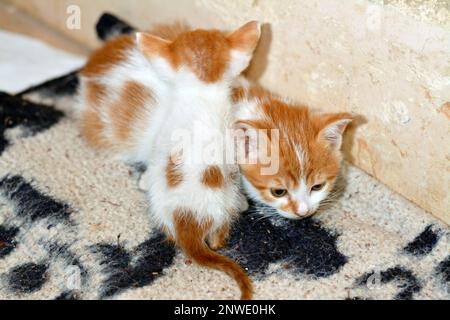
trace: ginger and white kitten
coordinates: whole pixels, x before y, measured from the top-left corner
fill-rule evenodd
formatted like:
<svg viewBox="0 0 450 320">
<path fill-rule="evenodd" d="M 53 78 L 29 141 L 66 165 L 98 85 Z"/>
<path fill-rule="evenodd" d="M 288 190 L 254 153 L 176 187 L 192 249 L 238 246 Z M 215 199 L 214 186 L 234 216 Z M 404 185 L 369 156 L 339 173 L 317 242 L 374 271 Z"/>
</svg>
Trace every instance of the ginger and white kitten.
<svg viewBox="0 0 450 320">
<path fill-rule="evenodd" d="M 173 137 L 181 132 L 190 136 L 192 145 L 203 147 L 213 139 L 217 133 L 231 127 L 234 119 L 232 113 L 231 86 L 236 77 L 248 66 L 260 36 L 260 25 L 256 22 L 249 22 L 234 32 L 228 34 L 218 31 L 197 30 L 181 32 L 169 40 L 147 33 L 137 33 L 136 37 L 125 35 L 112 40 L 92 55 L 81 74 L 80 99 L 80 122 L 82 134 L 92 146 L 110 150 L 128 161 L 147 163 L 148 170 L 146 175 L 151 214 L 160 227 L 188 256 L 201 265 L 221 270 L 233 277 L 240 287 L 242 300 L 252 297 L 252 283 L 240 266 L 233 261 L 212 251 L 223 246 L 228 235 L 231 222 L 247 203 L 239 190 L 238 164 L 208 163 L 193 161 L 187 156 L 192 154 L 189 146 L 179 145 L 179 141 L 172 141 Z M 202 136 L 196 136 L 193 131 L 200 129 Z"/>
<path fill-rule="evenodd" d="M 262 163 L 259 158 L 252 164 L 240 164 L 243 184 L 249 197 L 275 208 L 284 217 L 292 219 L 300 219 L 310 216 L 316 212 L 320 205 L 329 195 L 333 188 L 338 175 L 342 158 L 340 149 L 342 142 L 342 136 L 347 126 L 353 120 L 350 113 L 319 113 L 313 112 L 304 106 L 291 104 L 261 88 L 248 83 L 245 79 L 241 78 L 236 82 L 233 94 L 236 111 L 236 126 L 245 130 L 263 130 L 278 129 L 277 160 L 278 170 L 273 174 L 264 174 L 261 169 L 274 165 L 268 162 Z M 245 139 L 253 139 L 249 134 Z"/>
</svg>

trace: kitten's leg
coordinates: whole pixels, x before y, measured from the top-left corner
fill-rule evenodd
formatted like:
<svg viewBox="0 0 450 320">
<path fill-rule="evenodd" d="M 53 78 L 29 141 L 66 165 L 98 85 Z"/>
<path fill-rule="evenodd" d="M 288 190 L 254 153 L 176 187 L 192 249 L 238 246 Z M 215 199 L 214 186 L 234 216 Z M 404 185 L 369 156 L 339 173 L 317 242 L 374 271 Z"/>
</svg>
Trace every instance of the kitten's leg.
<svg viewBox="0 0 450 320">
<path fill-rule="evenodd" d="M 238 210 L 239 208 L 239 213 L 248 210 L 249 206 L 248 201 L 246 197 L 243 193 L 241 193 L 239 199 L 239 205 Z"/>
<path fill-rule="evenodd" d="M 209 236 L 208 241 L 209 245 L 212 250 L 216 250 L 220 249 L 224 247 L 229 234 L 229 223 L 226 223 L 216 231 Z"/>
<path fill-rule="evenodd" d="M 138 188 L 142 191 L 149 191 L 149 187 L 148 185 L 149 177 L 148 179 L 149 174 L 149 170 L 145 170 L 147 171 L 143 172 L 139 178 L 138 184 Z"/>
<path fill-rule="evenodd" d="M 175 244 L 176 242 L 175 238 L 171 235 L 167 234 L 166 235 L 166 241 L 171 242 L 169 243 Z"/>
<path fill-rule="evenodd" d="M 161 229 L 161 231 L 165 234 L 166 238 L 166 242 L 167 241 L 174 244 L 176 243 L 176 241 L 173 235 L 170 233 L 168 228 L 164 226 Z"/>
</svg>

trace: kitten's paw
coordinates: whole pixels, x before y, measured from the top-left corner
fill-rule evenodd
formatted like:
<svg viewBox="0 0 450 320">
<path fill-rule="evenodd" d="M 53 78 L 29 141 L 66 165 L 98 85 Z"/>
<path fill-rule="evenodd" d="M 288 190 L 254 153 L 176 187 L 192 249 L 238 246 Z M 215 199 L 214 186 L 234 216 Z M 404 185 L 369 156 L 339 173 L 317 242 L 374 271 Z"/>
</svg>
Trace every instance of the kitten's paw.
<svg viewBox="0 0 450 320">
<path fill-rule="evenodd" d="M 215 251 L 219 250 L 225 247 L 226 241 L 226 239 L 215 239 L 211 241 L 210 241 L 209 245 L 210 249 L 214 250 Z"/>
<path fill-rule="evenodd" d="M 225 224 L 218 230 L 211 235 L 209 237 L 208 241 L 209 247 L 213 250 L 218 250 L 222 248 L 226 245 L 227 239 L 229 232 L 229 225 Z"/>
<path fill-rule="evenodd" d="M 247 210 L 248 210 L 249 206 L 249 204 L 246 197 L 243 196 L 240 200 L 239 207 L 239 212 L 243 212 Z"/>
<path fill-rule="evenodd" d="M 140 177 L 138 181 L 138 186 L 139 190 L 144 191 L 149 191 L 148 178 L 148 171 L 145 171 Z"/>
</svg>

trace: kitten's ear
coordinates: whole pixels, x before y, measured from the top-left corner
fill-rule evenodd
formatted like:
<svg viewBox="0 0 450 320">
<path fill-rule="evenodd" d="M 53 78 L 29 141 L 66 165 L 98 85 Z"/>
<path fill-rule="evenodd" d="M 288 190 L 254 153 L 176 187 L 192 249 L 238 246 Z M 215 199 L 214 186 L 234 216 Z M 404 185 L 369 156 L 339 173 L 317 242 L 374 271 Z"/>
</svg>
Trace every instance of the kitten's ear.
<svg viewBox="0 0 450 320">
<path fill-rule="evenodd" d="M 230 44 L 232 51 L 231 60 L 229 74 L 234 77 L 238 75 L 247 68 L 249 64 L 252 57 L 253 52 L 257 45 L 259 40 L 260 34 L 260 24 L 255 21 L 251 21 L 246 24 L 237 30 L 228 35 L 227 38 Z"/>
<path fill-rule="evenodd" d="M 161 56 L 166 54 L 169 50 L 169 46 L 170 42 L 166 40 L 148 33 L 140 32 L 136 32 L 136 44 L 139 49 L 146 57 L 150 58 L 157 55 Z"/>
<path fill-rule="evenodd" d="M 320 115 L 318 120 L 320 129 L 319 134 L 319 138 L 325 140 L 330 146 L 332 149 L 339 150 L 342 144 L 342 136 L 347 126 L 353 119 L 352 115 L 349 113 L 334 113 L 332 114 L 324 114 Z"/>
<path fill-rule="evenodd" d="M 258 43 L 261 34 L 261 30 L 260 23 L 256 21 L 250 21 L 235 31 L 229 34 L 227 37 L 233 49 L 243 51 L 249 54 L 251 54 L 256 47 Z"/>
</svg>

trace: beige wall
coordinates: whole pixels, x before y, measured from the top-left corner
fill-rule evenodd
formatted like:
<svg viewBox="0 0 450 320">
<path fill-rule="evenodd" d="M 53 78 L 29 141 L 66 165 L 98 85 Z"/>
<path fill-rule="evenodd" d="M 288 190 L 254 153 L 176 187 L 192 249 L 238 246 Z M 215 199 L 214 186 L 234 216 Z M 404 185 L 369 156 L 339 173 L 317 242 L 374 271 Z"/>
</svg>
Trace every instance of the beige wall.
<svg viewBox="0 0 450 320">
<path fill-rule="evenodd" d="M 264 36 L 251 71 L 251 76 L 274 91 L 323 110 L 338 111 L 351 111 L 366 117 L 366 123 L 359 126 L 345 143 L 347 158 L 403 195 L 450 224 L 450 5 L 448 0 L 397 0 L 384 1 L 352 0 L 259 0 L 237 1 L 203 0 L 167 1 L 77 0 L 9 0 L 70 36 L 93 47 L 97 45 L 93 25 L 103 10 L 114 12 L 142 28 L 157 22 L 168 22 L 178 18 L 200 27 L 236 27 L 247 20 L 256 19 L 267 24 L 264 28 Z M 66 7 L 70 4 L 78 4 L 81 8 L 82 30 L 69 30 L 65 27 Z"/>
</svg>

